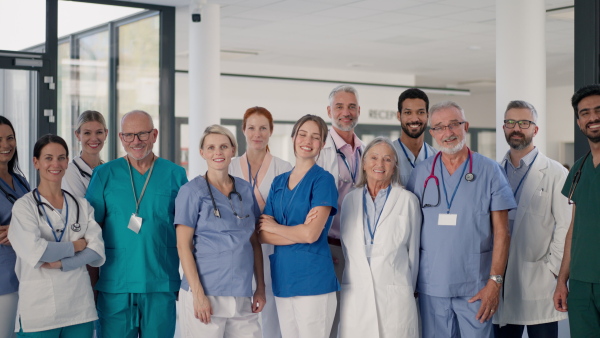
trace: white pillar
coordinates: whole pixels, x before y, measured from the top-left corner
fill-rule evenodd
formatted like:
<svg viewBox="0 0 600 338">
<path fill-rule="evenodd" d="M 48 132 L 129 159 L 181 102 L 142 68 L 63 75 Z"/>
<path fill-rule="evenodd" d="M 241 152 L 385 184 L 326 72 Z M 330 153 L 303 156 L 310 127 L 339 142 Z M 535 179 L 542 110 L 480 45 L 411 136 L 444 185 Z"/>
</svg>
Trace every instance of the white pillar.
<svg viewBox="0 0 600 338">
<path fill-rule="evenodd" d="M 545 37 L 545 5 L 544 0 L 497 0 L 496 5 L 496 124 L 497 128 L 496 143 L 496 158 L 499 162 L 509 149 L 504 136 L 502 127 L 506 106 L 512 100 L 524 100 L 532 104 L 538 112 L 538 120 L 539 132 L 533 141 L 540 151 L 545 152 L 546 144 L 546 60 Z"/>
<path fill-rule="evenodd" d="M 203 3 L 199 5 L 197 1 L 192 0 L 190 5 L 189 46 L 189 71 L 188 75 L 189 81 L 189 146 L 189 169 L 188 174 L 190 178 L 194 177 L 200 174 L 204 174 L 207 168 L 204 160 L 199 153 L 199 140 L 207 126 L 220 123 L 220 5 Z M 201 22 L 192 22 L 191 14 L 197 14 L 200 6 Z"/>
</svg>

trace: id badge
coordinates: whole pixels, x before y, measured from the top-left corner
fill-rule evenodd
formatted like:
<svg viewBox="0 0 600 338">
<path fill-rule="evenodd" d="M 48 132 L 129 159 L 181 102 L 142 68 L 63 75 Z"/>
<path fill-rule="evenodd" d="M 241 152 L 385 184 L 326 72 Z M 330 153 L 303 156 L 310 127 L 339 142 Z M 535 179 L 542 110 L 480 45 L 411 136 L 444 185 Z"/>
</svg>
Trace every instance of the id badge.
<svg viewBox="0 0 600 338">
<path fill-rule="evenodd" d="M 132 213 L 132 214 L 129 221 L 128 228 L 133 231 L 137 234 L 140 230 L 142 225 L 142 218 L 138 216 L 134 213 Z"/>
<path fill-rule="evenodd" d="M 370 244 L 365 244 L 365 249 L 366 257 L 369 258 L 373 255 L 372 254 L 373 245 L 369 243 Z"/>
<path fill-rule="evenodd" d="M 442 213 L 444 214 L 439 214 L 438 221 L 438 225 L 443 226 L 456 226 L 457 222 L 457 214 L 450 214 Z"/>
</svg>

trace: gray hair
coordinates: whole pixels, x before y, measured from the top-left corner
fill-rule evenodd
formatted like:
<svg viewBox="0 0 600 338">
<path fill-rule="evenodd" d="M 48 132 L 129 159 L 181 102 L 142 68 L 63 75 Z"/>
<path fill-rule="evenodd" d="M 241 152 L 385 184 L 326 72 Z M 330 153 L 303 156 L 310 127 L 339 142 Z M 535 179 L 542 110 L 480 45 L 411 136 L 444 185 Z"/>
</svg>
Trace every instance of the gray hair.
<svg viewBox="0 0 600 338">
<path fill-rule="evenodd" d="M 532 113 L 533 121 L 533 122 L 537 122 L 538 114 L 536 110 L 533 105 L 525 101 L 521 100 L 513 100 L 508 103 L 504 116 L 506 117 L 506 113 L 511 109 L 527 109 Z"/>
<path fill-rule="evenodd" d="M 216 134 L 223 135 L 229 138 L 230 142 L 234 149 L 234 155 L 237 151 L 238 147 L 237 141 L 233 134 L 230 130 L 223 126 L 214 124 L 210 126 L 205 129 L 203 134 L 201 137 L 199 145 L 200 149 L 202 149 L 206 137 L 211 134 Z"/>
<path fill-rule="evenodd" d="M 344 92 L 354 94 L 358 104 L 359 98 L 358 93 L 356 89 L 353 86 L 344 84 L 336 87 L 330 92 L 329 97 L 329 106 L 333 106 L 333 99 L 336 94 L 340 92 Z"/>
<path fill-rule="evenodd" d="M 104 118 L 102 114 L 97 111 L 89 110 L 87 110 L 80 114 L 77 120 L 75 132 L 79 134 L 82 125 L 88 122 L 99 122 L 105 128 L 103 129 L 107 129 L 106 123 Z"/>
<path fill-rule="evenodd" d="M 377 145 L 383 143 L 387 145 L 390 149 L 393 155 L 393 159 L 395 164 L 391 179 L 391 184 L 400 185 L 399 161 L 398 156 L 391 142 L 387 138 L 383 137 L 376 137 L 367 145 L 362 155 L 361 160 L 359 173 L 357 182 L 355 187 L 360 188 L 364 187 L 367 183 L 367 177 L 364 171 L 364 163 L 367 155 L 372 148 Z"/>
<path fill-rule="evenodd" d="M 136 114 L 140 114 L 146 116 L 150 122 L 152 129 L 156 129 L 154 127 L 153 120 L 151 115 L 145 111 L 141 110 L 133 110 L 123 115 L 123 117 L 121 119 L 121 127 L 122 127 L 124 120 L 130 115 Z"/>
<path fill-rule="evenodd" d="M 466 121 L 465 113 L 464 112 L 463 108 L 459 106 L 456 102 L 450 101 L 445 101 L 432 105 L 429 112 L 429 126 L 431 126 L 431 121 L 434 114 L 435 113 L 440 110 L 444 109 L 453 108 L 457 109 L 460 112 L 462 119 Z"/>
</svg>

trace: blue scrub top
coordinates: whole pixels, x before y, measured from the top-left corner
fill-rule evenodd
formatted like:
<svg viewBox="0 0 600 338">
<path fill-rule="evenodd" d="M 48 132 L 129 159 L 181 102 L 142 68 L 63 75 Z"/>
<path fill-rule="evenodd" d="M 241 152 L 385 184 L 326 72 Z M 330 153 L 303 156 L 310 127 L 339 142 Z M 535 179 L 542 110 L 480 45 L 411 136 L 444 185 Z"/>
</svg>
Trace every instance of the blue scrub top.
<svg viewBox="0 0 600 338">
<path fill-rule="evenodd" d="M 277 176 L 273 181 L 263 213 L 274 217 L 277 223 L 290 226 L 303 224 L 307 215 L 312 208 L 319 206 L 333 207 L 323 230 L 318 240 L 313 243 L 307 244 L 301 243 L 283 246 L 275 246 L 274 254 L 270 255 L 273 289 L 274 295 L 278 297 L 285 297 L 319 295 L 337 291 L 341 288 L 335 275 L 331 254 L 327 240 L 327 236 L 334 216 L 337 212 L 337 205 L 338 193 L 333 176 L 316 164 L 305 174 L 303 179 L 292 190 L 288 190 L 288 181 L 291 171 Z"/>
<path fill-rule="evenodd" d="M 493 243 L 493 232 L 491 222 L 491 211 L 509 210 L 517 207 L 512 191 L 499 164 L 477 153 L 472 153 L 475 179 L 471 182 L 466 181 L 465 176 L 469 171 L 467 160 L 451 176 L 439 158 L 435 167 L 435 175 L 439 178 L 440 204 L 436 207 L 423 208 L 423 221 L 421 236 L 420 264 L 417 291 L 431 296 L 442 297 L 471 297 L 486 285 L 491 267 Z M 412 173 L 406 188 L 413 192 L 421 200 L 425 180 L 430 174 L 434 157 L 430 157 L 416 166 Z M 438 214 L 447 213 L 447 204 L 442 179 L 442 171 L 449 201 L 459 181 L 461 181 L 449 213 L 458 215 L 456 226 L 438 226 Z M 424 198 L 425 203 L 434 204 L 437 200 L 437 192 L 435 181 L 430 179 Z M 465 174 L 461 172 L 466 165 Z"/>
<path fill-rule="evenodd" d="M 236 190 L 241 196 L 241 202 L 236 194 L 231 194 L 231 201 L 211 184 L 211 189 L 216 205 L 221 217 L 217 218 L 214 214 L 214 209 L 205 178 L 200 175 L 180 188 L 175 203 L 176 209 L 174 223 L 191 227 L 195 229 L 193 239 L 194 247 L 193 251 L 199 276 L 206 295 L 219 296 L 252 297 L 252 284 L 254 261 L 253 249 L 249 240 L 255 229 L 256 221 L 261 214 L 250 184 L 241 178 L 234 177 Z M 189 284 L 185 274 L 181 284 L 182 289 L 189 290 Z M 233 210 L 241 217 L 249 216 L 241 219 L 234 216 Z"/>
<path fill-rule="evenodd" d="M 15 273 L 16 254 L 11 246 L 4 245 L 0 245 L 0 295 L 3 295 L 16 292 L 18 291 L 18 280 Z M 11 189 L 4 181 L 0 179 L 0 183 L 5 190 L 17 198 L 19 198 L 28 192 L 30 189 L 28 182 L 22 175 L 13 174 L 13 184 L 15 189 Z M 13 203 L 8 200 L 5 194 L 0 191 L 0 225 L 9 225 L 11 220 Z M 17 175 L 26 186 L 24 186 L 16 177 Z"/>
</svg>

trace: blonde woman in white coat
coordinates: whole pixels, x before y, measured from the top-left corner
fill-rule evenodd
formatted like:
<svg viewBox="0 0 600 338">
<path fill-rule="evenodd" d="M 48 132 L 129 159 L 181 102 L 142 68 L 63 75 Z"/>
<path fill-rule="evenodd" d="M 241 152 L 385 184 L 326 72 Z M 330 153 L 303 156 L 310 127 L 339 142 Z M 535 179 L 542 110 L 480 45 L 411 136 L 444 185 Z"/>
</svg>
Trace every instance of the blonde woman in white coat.
<svg viewBox="0 0 600 338">
<path fill-rule="evenodd" d="M 421 220 L 421 211 L 417 197 L 402 187 L 399 181 L 397 155 L 391 143 L 386 138 L 375 138 L 366 148 L 361 161 L 360 174 L 356 189 L 352 191 L 345 197 L 342 207 L 344 211 L 341 221 L 341 240 L 346 263 L 342 281 L 340 326 L 339 331 L 341 338 L 362 337 L 419 337 L 419 323 L 415 290 L 418 270 Z"/>
<path fill-rule="evenodd" d="M 34 166 L 39 171 L 40 182 L 38 187 L 15 202 L 8 237 L 17 255 L 15 271 L 20 282 L 17 321 L 16 326 L 19 331 L 18 337 L 44 337 L 79 338 L 92 337 L 94 320 L 98 319 L 91 284 L 86 268 L 86 263 L 96 267 L 103 264 L 105 260 L 104 244 L 100 227 L 94 219 L 94 212 L 87 200 L 73 195 L 61 189 L 61 182 L 68 165 L 68 152 L 65 140 L 55 135 L 45 135 L 37 141 L 34 147 Z"/>
<path fill-rule="evenodd" d="M 242 129 L 246 139 L 247 147 L 246 153 L 239 157 L 232 159 L 229 168 L 229 174 L 242 178 L 251 184 L 262 214 L 274 177 L 292 170 L 291 164 L 271 154 L 268 147 L 269 139 L 273 132 L 273 119 L 271 113 L 263 107 L 251 107 L 245 112 L 242 124 Z M 263 337 L 268 338 L 277 338 L 281 336 L 278 317 L 272 287 L 269 255 L 273 254 L 274 246 L 270 244 L 262 244 L 264 268 L 266 300 L 266 305 L 260 313 Z"/>
</svg>

